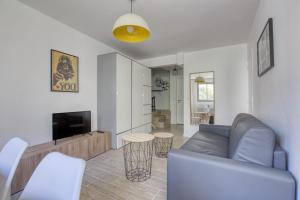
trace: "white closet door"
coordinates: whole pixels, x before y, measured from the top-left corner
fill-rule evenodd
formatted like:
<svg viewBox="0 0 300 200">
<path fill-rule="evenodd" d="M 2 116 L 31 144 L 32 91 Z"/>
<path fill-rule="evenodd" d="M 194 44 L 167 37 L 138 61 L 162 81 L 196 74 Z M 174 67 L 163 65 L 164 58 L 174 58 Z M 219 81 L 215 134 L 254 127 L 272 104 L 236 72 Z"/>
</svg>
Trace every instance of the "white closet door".
<svg viewBox="0 0 300 200">
<path fill-rule="evenodd" d="M 183 79 L 183 73 L 181 72 L 182 73 L 177 76 L 177 124 L 183 124 L 184 122 L 184 96 Z"/>
<path fill-rule="evenodd" d="M 148 124 L 146 124 L 145 127 L 145 132 L 148 133 L 152 132 L 152 124 L 150 123 Z"/>
<path fill-rule="evenodd" d="M 144 114 L 144 124 L 148 124 L 152 122 L 152 114 L 151 113 L 149 114 Z"/>
<path fill-rule="evenodd" d="M 123 146 L 123 138 L 122 140 L 123 137 L 132 133 L 130 129 L 129 131 L 127 131 L 117 135 L 117 139 L 116 146 L 115 148 L 119 149 L 120 148 Z"/>
<path fill-rule="evenodd" d="M 145 130 L 144 126 L 142 126 L 132 129 L 132 133 L 136 134 L 137 133 L 146 133 Z"/>
<path fill-rule="evenodd" d="M 147 86 L 151 86 L 151 69 L 147 68 L 144 68 L 143 71 L 143 77 L 144 77 L 143 81 L 143 85 Z"/>
<path fill-rule="evenodd" d="M 151 87 L 147 86 L 143 86 L 143 104 L 146 105 L 151 105 L 152 102 L 151 97 Z"/>
<path fill-rule="evenodd" d="M 151 124 L 152 120 L 152 112 L 151 105 L 152 101 L 151 98 L 151 69 L 147 68 L 144 68 L 143 71 L 143 108 L 143 114 L 144 112 L 143 120 L 145 132 L 149 132 L 147 128 L 146 124 Z"/>
<path fill-rule="evenodd" d="M 147 68 L 143 68 L 142 74 L 143 78 L 143 104 L 146 105 L 150 105 L 152 101 L 151 100 L 151 89 L 152 91 L 151 84 L 151 69 Z"/>
<path fill-rule="evenodd" d="M 152 109 L 151 104 L 149 105 L 144 105 L 143 108 L 143 114 L 151 114 L 152 113 Z"/>
<path fill-rule="evenodd" d="M 132 128 L 132 133 L 150 133 L 152 130 L 151 123 L 147 123 L 149 124 L 146 124 L 140 127 L 133 129 Z"/>
<path fill-rule="evenodd" d="M 140 126 L 143 125 L 143 95 L 144 97 L 143 88 L 143 78 L 142 74 L 144 67 L 137 63 L 133 61 L 132 64 L 132 128 L 135 128 Z"/>
<path fill-rule="evenodd" d="M 131 60 L 127 58 L 120 55 L 117 55 L 116 80 L 117 84 L 116 82 L 117 89 L 116 87 L 117 95 L 116 93 L 117 98 L 116 102 L 117 106 L 116 110 L 117 126 L 117 133 L 119 133 L 127 131 L 131 129 Z"/>
</svg>

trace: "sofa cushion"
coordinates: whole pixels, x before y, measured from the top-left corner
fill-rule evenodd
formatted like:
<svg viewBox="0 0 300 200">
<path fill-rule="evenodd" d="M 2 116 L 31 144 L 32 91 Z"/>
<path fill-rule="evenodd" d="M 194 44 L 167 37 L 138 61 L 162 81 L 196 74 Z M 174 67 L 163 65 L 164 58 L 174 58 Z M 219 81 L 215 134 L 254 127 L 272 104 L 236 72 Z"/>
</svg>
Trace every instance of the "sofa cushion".
<svg viewBox="0 0 300 200">
<path fill-rule="evenodd" d="M 228 148 L 229 138 L 225 137 L 215 134 L 207 132 L 200 131 L 193 135 L 180 149 L 199 153 L 200 153 L 217 156 L 222 157 L 228 157 Z"/>
<path fill-rule="evenodd" d="M 238 119 L 236 125 L 232 129 L 230 134 L 229 149 L 229 157 L 235 160 L 243 161 L 258 164 L 265 166 L 271 167 L 273 163 L 273 153 L 275 145 L 275 135 L 273 131 L 268 127 L 254 117 L 250 115 L 243 115 L 243 117 Z"/>
</svg>

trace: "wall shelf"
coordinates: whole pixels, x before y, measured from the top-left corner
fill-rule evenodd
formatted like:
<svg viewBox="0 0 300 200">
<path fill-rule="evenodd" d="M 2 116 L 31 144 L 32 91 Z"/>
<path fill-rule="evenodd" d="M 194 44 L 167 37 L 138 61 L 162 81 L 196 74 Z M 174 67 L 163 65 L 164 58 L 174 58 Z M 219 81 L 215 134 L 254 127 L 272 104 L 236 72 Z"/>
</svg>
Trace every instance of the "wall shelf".
<svg viewBox="0 0 300 200">
<path fill-rule="evenodd" d="M 152 90 L 152 92 L 163 92 L 165 90 Z"/>
</svg>

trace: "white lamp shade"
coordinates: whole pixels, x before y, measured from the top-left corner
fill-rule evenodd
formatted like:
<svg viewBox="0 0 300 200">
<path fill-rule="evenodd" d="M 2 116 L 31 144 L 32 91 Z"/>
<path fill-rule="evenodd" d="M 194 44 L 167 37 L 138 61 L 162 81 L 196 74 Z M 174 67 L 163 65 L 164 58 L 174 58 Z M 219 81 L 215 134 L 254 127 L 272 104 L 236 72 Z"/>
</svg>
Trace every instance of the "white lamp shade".
<svg viewBox="0 0 300 200">
<path fill-rule="evenodd" d="M 118 39 L 125 42 L 140 42 L 145 40 L 149 38 L 150 36 L 150 29 L 146 21 L 141 17 L 140 16 L 133 13 L 129 13 L 119 17 L 116 21 L 113 27 L 113 35 Z"/>
</svg>

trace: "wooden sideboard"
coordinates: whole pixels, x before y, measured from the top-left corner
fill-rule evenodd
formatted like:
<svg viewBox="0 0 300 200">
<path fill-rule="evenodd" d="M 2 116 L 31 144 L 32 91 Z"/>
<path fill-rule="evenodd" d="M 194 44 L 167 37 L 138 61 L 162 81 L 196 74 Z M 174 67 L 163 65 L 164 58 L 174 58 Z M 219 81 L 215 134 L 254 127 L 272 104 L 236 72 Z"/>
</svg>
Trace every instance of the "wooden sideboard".
<svg viewBox="0 0 300 200">
<path fill-rule="evenodd" d="M 108 132 L 101 133 L 99 132 L 92 132 L 89 134 L 79 135 L 71 137 L 58 140 L 55 146 L 54 141 L 29 147 L 25 152 L 17 168 L 16 173 L 13 179 L 12 186 L 12 194 L 23 190 L 29 179 L 39 163 L 48 153 L 56 151 L 63 153 L 70 156 L 88 160 L 94 157 L 111 149 L 111 134 Z"/>
</svg>

